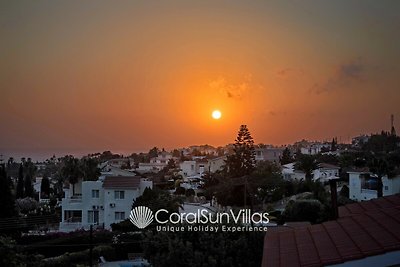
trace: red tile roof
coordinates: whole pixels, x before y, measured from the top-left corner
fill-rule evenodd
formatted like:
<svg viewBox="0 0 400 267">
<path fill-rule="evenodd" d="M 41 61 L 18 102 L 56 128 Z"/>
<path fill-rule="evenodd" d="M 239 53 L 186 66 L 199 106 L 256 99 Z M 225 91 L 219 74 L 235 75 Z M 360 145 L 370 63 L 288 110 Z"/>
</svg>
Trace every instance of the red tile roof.
<svg viewBox="0 0 400 267">
<path fill-rule="evenodd" d="M 140 179 L 143 177 L 137 176 L 106 176 L 103 182 L 103 186 L 104 188 L 117 189 L 127 189 L 138 188 L 140 184 Z"/>
<path fill-rule="evenodd" d="M 395 250 L 400 250 L 400 194 L 395 195 L 358 203 L 346 205 L 339 208 L 339 219 L 319 224 L 294 228 L 290 227 L 281 227 L 269 228 L 265 238 L 262 267 L 277 266 L 321 266 L 340 263 L 363 258 L 368 256 L 380 254 Z"/>
</svg>

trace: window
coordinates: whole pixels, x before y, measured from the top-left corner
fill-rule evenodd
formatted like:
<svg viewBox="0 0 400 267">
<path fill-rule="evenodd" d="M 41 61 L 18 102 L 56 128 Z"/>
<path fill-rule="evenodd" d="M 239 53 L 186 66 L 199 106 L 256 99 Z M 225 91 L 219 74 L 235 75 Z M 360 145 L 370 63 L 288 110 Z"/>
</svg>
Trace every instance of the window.
<svg viewBox="0 0 400 267">
<path fill-rule="evenodd" d="M 120 220 L 124 220 L 125 218 L 125 212 L 115 212 L 115 219 L 116 221 Z"/>
<path fill-rule="evenodd" d="M 93 211 L 88 211 L 88 223 L 99 223 L 99 211 L 95 210 Z"/>
<path fill-rule="evenodd" d="M 378 180 L 376 177 L 372 177 L 368 174 L 362 174 L 360 175 L 361 181 L 361 189 L 373 190 L 377 190 L 378 184 Z"/>
<path fill-rule="evenodd" d="M 99 198 L 99 190 L 92 190 L 92 198 Z"/>
<path fill-rule="evenodd" d="M 64 213 L 64 221 L 67 222 L 82 222 L 82 211 L 80 210 L 65 210 Z"/>
<path fill-rule="evenodd" d="M 124 199 L 124 191 L 115 191 L 115 199 Z"/>
<path fill-rule="evenodd" d="M 387 191 L 388 190 L 388 186 L 384 186 L 384 190 Z"/>
</svg>

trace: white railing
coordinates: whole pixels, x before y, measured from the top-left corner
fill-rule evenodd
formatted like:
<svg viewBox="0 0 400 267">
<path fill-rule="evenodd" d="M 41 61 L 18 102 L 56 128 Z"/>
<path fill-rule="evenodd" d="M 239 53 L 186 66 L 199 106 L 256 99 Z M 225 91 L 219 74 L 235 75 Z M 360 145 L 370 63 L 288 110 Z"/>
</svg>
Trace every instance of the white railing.
<svg viewBox="0 0 400 267">
<path fill-rule="evenodd" d="M 82 196 L 80 195 L 74 195 L 74 196 L 63 198 L 62 201 L 68 203 L 81 203 L 82 201 Z"/>
<path fill-rule="evenodd" d="M 81 229 L 83 226 L 82 222 L 60 222 L 60 231 L 64 231 L 67 232 L 79 229 Z"/>
</svg>

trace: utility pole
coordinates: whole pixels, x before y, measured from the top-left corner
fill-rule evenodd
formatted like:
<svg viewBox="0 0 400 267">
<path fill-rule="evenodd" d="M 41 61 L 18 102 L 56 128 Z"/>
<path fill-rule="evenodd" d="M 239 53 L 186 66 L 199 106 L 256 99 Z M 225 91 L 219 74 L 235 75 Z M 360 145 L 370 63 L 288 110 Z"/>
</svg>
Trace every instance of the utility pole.
<svg viewBox="0 0 400 267">
<path fill-rule="evenodd" d="M 329 182 L 331 194 L 331 201 L 332 209 L 333 215 L 332 213 L 333 218 L 332 219 L 336 220 L 338 217 L 338 213 L 337 196 L 337 188 L 336 179 L 330 179 Z"/>
<path fill-rule="evenodd" d="M 244 188 L 244 208 L 246 208 L 247 204 L 247 176 L 245 177 Z"/>
<path fill-rule="evenodd" d="M 91 223 L 90 228 L 90 249 L 89 262 L 89 266 L 92 267 L 93 267 L 93 226 Z"/>
</svg>

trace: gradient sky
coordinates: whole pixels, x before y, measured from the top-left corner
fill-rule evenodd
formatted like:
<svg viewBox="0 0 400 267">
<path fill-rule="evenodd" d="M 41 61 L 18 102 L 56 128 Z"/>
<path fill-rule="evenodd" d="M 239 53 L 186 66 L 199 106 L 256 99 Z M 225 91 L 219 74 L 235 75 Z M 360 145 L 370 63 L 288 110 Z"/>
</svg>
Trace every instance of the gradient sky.
<svg viewBox="0 0 400 267">
<path fill-rule="evenodd" d="M 331 139 L 334 135 L 344 141 L 357 134 L 390 130 L 389 114 L 394 114 L 400 132 L 400 1 L 339 0 L 335 1 L 204 1 L 29 1 L 0 1 L 0 153 L 72 153 L 79 151 L 83 153 L 107 150 L 130 152 L 145 151 L 154 146 L 169 148 L 198 144 L 224 145 L 234 141 L 240 124 L 247 124 L 257 143 L 286 144 L 305 138 L 311 140 Z M 210 114 L 217 107 L 224 116 L 218 121 L 212 120 Z"/>
</svg>

